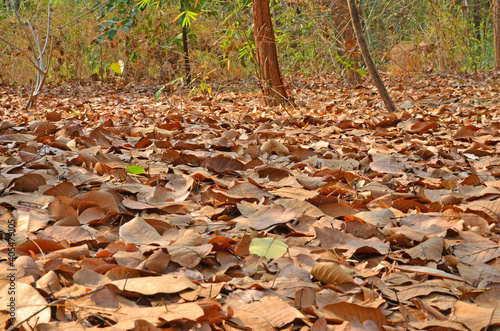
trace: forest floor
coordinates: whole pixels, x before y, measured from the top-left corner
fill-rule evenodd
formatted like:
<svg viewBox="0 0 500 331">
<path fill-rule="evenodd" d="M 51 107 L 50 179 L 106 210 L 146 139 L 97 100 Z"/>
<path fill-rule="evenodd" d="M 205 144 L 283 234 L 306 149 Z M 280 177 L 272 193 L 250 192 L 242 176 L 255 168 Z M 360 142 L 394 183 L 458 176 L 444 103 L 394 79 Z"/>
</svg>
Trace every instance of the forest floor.
<svg viewBox="0 0 500 331">
<path fill-rule="evenodd" d="M 45 330 L 99 328 L 110 330 L 488 330 L 500 330 L 500 74 L 429 75 L 417 78 L 386 79 L 387 86 L 399 110 L 395 113 L 387 113 L 371 82 L 350 89 L 327 76 L 289 86 L 298 108 L 264 107 L 259 92 L 241 92 L 241 83 L 209 95 L 192 95 L 175 89 L 154 100 L 157 87 L 133 85 L 119 89 L 112 85 L 84 84 L 48 86 L 33 111 L 22 110 L 20 99 L 11 88 L 0 87 L 0 228 L 3 240 L 0 244 L 0 327 Z"/>
</svg>

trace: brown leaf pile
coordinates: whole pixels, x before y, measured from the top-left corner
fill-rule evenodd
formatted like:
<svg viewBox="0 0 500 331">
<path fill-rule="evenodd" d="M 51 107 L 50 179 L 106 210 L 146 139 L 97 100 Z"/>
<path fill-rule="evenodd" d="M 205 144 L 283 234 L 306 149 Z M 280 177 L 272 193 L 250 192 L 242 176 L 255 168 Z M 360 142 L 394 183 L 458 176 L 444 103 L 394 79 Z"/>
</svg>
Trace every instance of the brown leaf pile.
<svg viewBox="0 0 500 331">
<path fill-rule="evenodd" d="M 0 201 L 1 223 L 0 328 L 13 326 L 9 321 L 9 240 L 14 240 L 17 258 L 14 262 L 17 320 L 25 330 L 75 330 L 97 327 L 109 330 L 483 330 L 500 327 L 500 125 L 498 77 L 484 76 L 431 76 L 418 80 L 391 80 L 389 89 L 400 109 L 396 114 L 387 114 L 371 84 L 350 89 L 339 87 L 325 78 L 295 86 L 296 109 L 261 109 L 258 93 L 221 92 L 208 98 L 170 94 L 155 104 L 150 90 L 138 88 L 120 92 L 99 86 L 58 86 L 42 98 L 39 110 L 23 112 L 8 90 L 0 91 L 2 120 L 0 127 Z M 250 253 L 253 239 L 267 237 L 287 244 L 287 253 L 273 259 Z M 138 175 L 126 169 L 133 164 L 146 170 Z M 9 238 L 9 222 L 16 220 L 16 234 Z"/>
</svg>

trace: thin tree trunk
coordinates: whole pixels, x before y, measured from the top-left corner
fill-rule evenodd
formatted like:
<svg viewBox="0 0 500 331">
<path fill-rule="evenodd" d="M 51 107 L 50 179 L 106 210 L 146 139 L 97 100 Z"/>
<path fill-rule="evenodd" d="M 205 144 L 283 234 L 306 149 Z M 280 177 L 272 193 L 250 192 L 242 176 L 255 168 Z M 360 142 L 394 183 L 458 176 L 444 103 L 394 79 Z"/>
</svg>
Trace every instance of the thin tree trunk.
<svg viewBox="0 0 500 331">
<path fill-rule="evenodd" d="M 363 58 L 370 74 L 381 97 L 388 111 L 394 112 L 396 108 L 385 87 L 383 82 L 380 77 L 374 63 L 372 59 L 365 39 L 363 34 L 360 20 L 358 10 L 356 5 L 355 0 L 348 0 L 349 10 L 351 17 L 352 22 L 354 27 Z"/>
<path fill-rule="evenodd" d="M 475 0 L 472 7 L 473 9 L 473 14 L 474 34 L 475 38 L 479 41 L 481 41 L 481 25 L 482 21 L 481 12 L 481 4 L 482 6 L 481 0 Z"/>
<path fill-rule="evenodd" d="M 495 66 L 495 70 L 500 70 L 500 0 L 493 0 L 493 7 L 492 5 L 493 10 L 494 32 L 494 54 Z"/>
<path fill-rule="evenodd" d="M 273 26 L 270 14 L 269 0 L 253 0 L 253 13 L 254 33 L 257 55 L 257 59 L 260 69 L 260 74 L 264 80 L 263 85 L 263 91 L 265 96 L 267 96 L 266 101 L 267 105 L 275 105 L 288 100 L 288 94 L 284 85 L 282 77 L 280 72 L 277 54 L 275 38 Z"/>
<path fill-rule="evenodd" d="M 191 74 L 189 57 L 188 42 L 188 37 L 187 26 L 183 26 L 182 29 L 183 50 L 184 52 L 184 65 L 186 77 L 186 81 L 187 85 L 190 85 L 192 78 Z"/>
</svg>

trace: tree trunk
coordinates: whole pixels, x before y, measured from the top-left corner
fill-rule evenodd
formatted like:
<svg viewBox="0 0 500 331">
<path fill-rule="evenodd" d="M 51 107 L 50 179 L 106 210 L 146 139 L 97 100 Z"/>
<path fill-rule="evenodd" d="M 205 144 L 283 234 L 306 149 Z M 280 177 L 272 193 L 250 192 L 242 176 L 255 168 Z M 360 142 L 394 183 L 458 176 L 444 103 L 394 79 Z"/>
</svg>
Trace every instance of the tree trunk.
<svg viewBox="0 0 500 331">
<path fill-rule="evenodd" d="M 289 99 L 280 71 L 278 61 L 275 38 L 273 26 L 270 14 L 269 0 L 253 0 L 253 16 L 255 44 L 257 53 L 257 62 L 260 68 L 259 75 L 262 81 L 262 86 L 267 105 L 276 105 Z"/>
<path fill-rule="evenodd" d="M 346 64 L 342 64 L 347 71 L 343 78 L 351 85 L 356 85 L 360 83 L 362 79 L 358 71 L 355 70 L 360 68 L 360 60 L 359 55 L 356 55 L 349 46 L 353 43 L 356 37 L 349 12 L 347 0 L 334 0 L 332 10 L 333 22 L 340 35 L 340 38 L 336 38 L 339 51 L 339 55 Z"/>
<path fill-rule="evenodd" d="M 356 5 L 355 0 L 348 0 L 348 4 L 352 22 L 355 30 L 358 41 L 364 61 L 372 78 L 379 93 L 388 111 L 394 112 L 396 108 L 385 87 L 383 82 L 380 77 L 374 63 L 372 59 L 365 39 L 363 34 L 360 20 L 358 10 Z"/>
<path fill-rule="evenodd" d="M 186 85 L 190 85 L 192 78 L 191 74 L 189 57 L 188 42 L 188 37 L 187 26 L 184 25 L 182 28 L 183 52 L 184 50 L 184 65 L 186 77 Z"/>
<path fill-rule="evenodd" d="M 495 66 L 495 70 L 500 70 L 500 0 L 493 0 L 493 7 L 492 5 L 493 10 L 494 32 L 494 52 Z"/>
<path fill-rule="evenodd" d="M 482 5 L 481 0 L 475 0 L 472 6 L 473 13 L 473 17 L 474 35 L 475 39 L 476 39 L 481 42 L 481 25 L 482 21 L 481 12 L 481 7 Z"/>
</svg>

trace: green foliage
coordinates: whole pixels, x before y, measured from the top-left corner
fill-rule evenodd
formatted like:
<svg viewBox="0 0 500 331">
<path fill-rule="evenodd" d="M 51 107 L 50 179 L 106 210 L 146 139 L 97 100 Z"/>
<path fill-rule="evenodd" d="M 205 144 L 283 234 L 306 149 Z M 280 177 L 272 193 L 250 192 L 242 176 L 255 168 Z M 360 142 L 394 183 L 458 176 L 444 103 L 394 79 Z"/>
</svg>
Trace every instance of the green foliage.
<svg viewBox="0 0 500 331">
<path fill-rule="evenodd" d="M 253 35 L 251 11 L 252 3 L 250 0 L 238 0 L 230 2 L 230 6 L 225 9 L 229 9 L 223 22 L 224 26 L 224 31 L 222 39 L 221 47 L 223 51 L 223 58 L 220 62 L 227 63 L 227 68 L 230 69 L 230 53 L 236 51 L 237 57 L 242 67 L 246 68 L 249 62 L 254 65 L 256 65 L 254 56 L 255 52 L 255 43 Z"/>
<path fill-rule="evenodd" d="M 165 85 L 163 86 L 158 90 L 155 92 L 154 97 L 155 102 L 157 102 L 159 99 L 161 95 L 163 90 L 164 90 L 165 86 Z"/>
<path fill-rule="evenodd" d="M 207 80 L 203 80 L 200 84 L 200 91 L 205 94 L 211 95 L 212 93 L 212 89 L 210 85 L 205 81 Z"/>
<path fill-rule="evenodd" d="M 375 54 L 375 58 L 394 58 L 388 63 L 391 70 L 405 72 L 434 70 L 439 72 L 454 70 L 473 70 L 491 68 L 493 64 L 492 35 L 492 21 L 490 7 L 487 0 L 473 0 L 464 5 L 460 2 L 444 0 L 420 0 L 416 1 L 408 0 L 397 1 L 381 0 L 363 0 L 361 4 L 364 14 L 364 22 L 369 38 L 369 45 Z M 433 46 L 430 53 L 428 46 Z"/>
<path fill-rule="evenodd" d="M 54 38 L 54 49 L 52 53 L 52 65 L 47 82 L 94 79 L 115 79 L 116 59 L 123 59 L 127 78 L 159 80 L 163 83 L 174 82 L 183 75 L 182 41 L 181 26 L 187 27 L 192 67 L 192 75 L 198 79 L 199 93 L 206 93 L 208 85 L 215 89 L 213 78 L 241 78 L 255 75 L 255 51 L 252 27 L 252 0 L 174 0 L 96 0 L 89 2 L 74 0 L 57 0 L 53 7 L 52 31 Z M 397 74 L 432 70 L 438 72 L 454 70 L 490 70 L 493 65 L 493 43 L 492 20 L 488 0 L 471 0 L 467 7 L 448 0 L 361 0 L 362 21 L 371 52 L 378 66 Z M 312 75 L 334 72 L 340 74 L 355 70 L 364 75 L 364 67 L 355 66 L 355 59 L 342 53 L 343 37 L 333 19 L 338 7 L 338 0 L 330 2 L 284 1 L 270 1 L 281 69 L 284 75 Z M 3 69 L 0 80 L 6 83 L 23 80 L 24 84 L 29 84 L 28 66 L 9 45 L 0 50 L 0 64 Z M 45 29 L 47 0 L 21 2 L 20 12 L 22 16 L 30 19 L 36 29 Z M 18 40 L 21 45 L 23 36 L 12 25 L 12 10 L 0 6 L 0 29 L 2 36 L 9 40 Z M 68 27 L 58 28 L 74 20 Z"/>
<path fill-rule="evenodd" d="M 100 25 L 99 29 L 101 33 L 95 40 L 100 43 L 106 38 L 110 40 L 114 39 L 117 33 L 121 30 L 128 33 L 135 25 L 140 11 L 145 9 L 143 7 L 139 7 L 135 0 L 103 0 L 102 6 L 99 7 L 98 11 L 100 18 L 105 20 Z M 101 0 L 97 0 L 97 5 L 101 5 Z"/>
<path fill-rule="evenodd" d="M 198 14 L 198 13 L 191 11 L 187 10 L 183 10 L 173 21 L 173 22 L 178 21 L 180 22 L 182 27 L 191 27 L 192 21 L 196 21 L 196 17 Z"/>
</svg>

